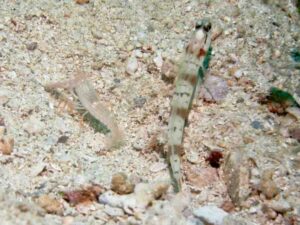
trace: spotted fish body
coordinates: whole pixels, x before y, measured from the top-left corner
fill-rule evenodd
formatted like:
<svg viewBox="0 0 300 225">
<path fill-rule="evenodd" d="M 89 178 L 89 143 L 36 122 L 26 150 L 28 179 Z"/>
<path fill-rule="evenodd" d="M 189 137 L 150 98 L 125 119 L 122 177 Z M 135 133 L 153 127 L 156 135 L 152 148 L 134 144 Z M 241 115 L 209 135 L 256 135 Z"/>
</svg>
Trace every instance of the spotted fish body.
<svg viewBox="0 0 300 225">
<path fill-rule="evenodd" d="M 195 29 L 189 42 L 186 48 L 185 53 L 179 65 L 179 73 L 173 98 L 171 102 L 171 113 L 168 128 L 168 159 L 170 166 L 170 171 L 175 191 L 177 192 L 181 191 L 181 183 L 182 177 L 181 170 L 180 157 L 183 152 L 183 146 L 182 148 L 184 128 L 190 111 L 197 87 L 203 80 L 204 74 L 208 66 L 211 52 L 211 23 L 207 20 L 201 20 L 196 24 Z"/>
</svg>

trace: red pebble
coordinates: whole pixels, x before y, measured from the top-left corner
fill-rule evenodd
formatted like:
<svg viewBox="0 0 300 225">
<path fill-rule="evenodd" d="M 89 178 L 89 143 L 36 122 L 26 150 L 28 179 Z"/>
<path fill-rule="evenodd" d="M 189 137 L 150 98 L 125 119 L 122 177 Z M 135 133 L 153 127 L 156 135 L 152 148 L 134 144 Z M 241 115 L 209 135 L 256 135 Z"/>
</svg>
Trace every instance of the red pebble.
<svg viewBox="0 0 300 225">
<path fill-rule="evenodd" d="M 222 152 L 214 150 L 215 151 L 211 151 L 209 155 L 206 159 L 206 161 L 208 161 L 211 166 L 215 168 L 219 168 L 220 166 L 221 160 L 223 157 L 223 156 Z"/>
</svg>

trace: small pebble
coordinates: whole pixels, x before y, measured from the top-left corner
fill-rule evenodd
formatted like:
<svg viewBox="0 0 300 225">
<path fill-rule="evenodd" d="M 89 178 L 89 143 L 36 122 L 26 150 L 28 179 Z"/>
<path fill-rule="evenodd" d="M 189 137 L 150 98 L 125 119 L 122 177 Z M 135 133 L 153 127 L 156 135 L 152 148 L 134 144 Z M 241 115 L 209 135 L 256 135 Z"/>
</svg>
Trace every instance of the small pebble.
<svg viewBox="0 0 300 225">
<path fill-rule="evenodd" d="M 133 99 L 134 103 L 134 106 L 137 108 L 142 108 L 146 102 L 146 98 L 141 96 L 139 96 Z"/>
<path fill-rule="evenodd" d="M 230 54 L 229 54 L 228 58 L 228 62 L 232 64 L 234 64 L 238 62 L 238 60 L 239 60 L 237 55 L 233 53 L 232 53 Z"/>
<path fill-rule="evenodd" d="M 224 218 L 222 225 L 256 225 L 258 224 L 250 221 L 249 221 L 248 217 L 242 217 L 235 214 L 230 214 Z"/>
<path fill-rule="evenodd" d="M 0 105 L 5 105 L 9 100 L 10 99 L 6 96 L 0 96 Z"/>
<path fill-rule="evenodd" d="M 228 72 L 230 76 L 234 76 L 234 75 L 238 69 L 238 67 L 234 66 L 232 68 L 231 66 L 228 70 Z"/>
<path fill-rule="evenodd" d="M 23 126 L 24 130 L 30 134 L 35 135 L 41 133 L 43 130 L 45 125 L 44 124 L 44 123 L 37 119 L 33 117 L 32 117 L 27 121 L 23 124 Z"/>
<path fill-rule="evenodd" d="M 135 47 L 131 44 L 129 44 L 126 46 L 126 50 L 129 52 L 131 52 L 134 48 Z"/>
<path fill-rule="evenodd" d="M 251 122 L 251 126 L 255 129 L 262 129 L 263 127 L 263 126 L 260 121 L 255 120 Z"/>
<path fill-rule="evenodd" d="M 62 224 L 65 225 L 72 225 L 74 221 L 74 218 L 70 216 L 67 216 L 62 219 Z"/>
<path fill-rule="evenodd" d="M 59 137 L 57 141 L 57 143 L 62 143 L 62 144 L 66 143 L 69 138 L 69 136 L 63 135 Z"/>
<path fill-rule="evenodd" d="M 36 49 L 37 47 L 37 42 L 33 42 L 26 45 L 27 50 L 32 51 Z"/>
<path fill-rule="evenodd" d="M 273 210 L 270 208 L 268 208 L 268 209 L 265 213 L 269 219 L 275 219 L 277 217 L 277 213 Z"/>
<path fill-rule="evenodd" d="M 273 200 L 269 202 L 268 206 L 274 210 L 275 211 L 279 213 L 286 213 L 286 212 L 291 210 L 292 208 L 290 204 L 282 197 L 278 200 Z"/>
<path fill-rule="evenodd" d="M 138 62 L 136 58 L 134 57 L 130 57 L 127 63 L 126 70 L 127 74 L 131 75 L 135 75 L 133 74 L 137 71 L 138 67 Z"/>
<path fill-rule="evenodd" d="M 197 152 L 195 151 L 190 151 L 192 152 L 188 152 L 187 155 L 187 159 L 190 163 L 197 164 L 199 161 L 199 157 Z"/>
<path fill-rule="evenodd" d="M 89 3 L 89 0 L 75 0 L 77 4 L 85 4 Z"/>
<path fill-rule="evenodd" d="M 237 79 L 241 78 L 243 75 L 243 74 L 242 70 L 238 69 L 237 70 L 236 69 L 232 75 Z"/>
<path fill-rule="evenodd" d="M 232 5 L 228 11 L 229 15 L 229 16 L 236 17 L 240 15 L 240 10 L 238 6 L 233 6 L 232 8 Z"/>
<path fill-rule="evenodd" d="M 104 212 L 110 216 L 115 217 L 119 216 L 123 216 L 124 215 L 124 211 L 120 208 L 112 207 L 108 205 L 105 205 Z"/>
<path fill-rule="evenodd" d="M 169 166 L 165 163 L 161 162 L 157 162 L 153 163 L 150 167 L 149 170 L 154 173 L 158 172 L 167 168 Z"/>
<path fill-rule="evenodd" d="M 147 28 L 147 31 L 152 32 L 156 31 L 155 30 L 155 27 L 154 29 L 153 25 L 149 24 Z"/>
<path fill-rule="evenodd" d="M 211 185 L 217 181 L 218 181 L 218 177 L 217 170 L 214 168 L 198 168 L 194 165 L 190 165 L 192 166 L 186 168 L 186 178 L 189 183 L 189 184 L 198 189 Z"/>
<path fill-rule="evenodd" d="M 220 207 L 225 211 L 229 213 L 229 212 L 233 212 L 235 208 L 235 206 L 231 200 L 225 200 Z"/>
<path fill-rule="evenodd" d="M 33 164 L 33 165 L 30 170 L 30 175 L 33 177 L 35 177 L 39 175 L 43 172 L 46 167 L 47 166 L 43 163 L 36 163 L 38 164 Z"/>
<path fill-rule="evenodd" d="M 134 51 L 134 55 L 138 58 L 142 58 L 143 56 L 143 54 L 141 50 L 139 49 L 138 49 Z"/>
<path fill-rule="evenodd" d="M 97 61 L 99 62 L 94 62 L 91 67 L 92 67 L 93 70 L 98 70 L 98 71 L 102 69 L 104 65 L 105 64 L 101 61 Z"/>
<path fill-rule="evenodd" d="M 252 214 L 257 214 L 257 212 L 261 210 L 260 207 L 256 206 L 251 206 L 253 207 L 249 208 L 249 213 Z"/>
<path fill-rule="evenodd" d="M 193 211 L 194 216 L 195 216 L 199 218 L 205 223 L 206 223 L 214 225 L 223 225 L 223 219 L 229 214 L 216 206 L 210 205 L 212 206 L 205 206 L 198 208 Z"/>
<path fill-rule="evenodd" d="M 125 173 L 120 172 L 113 175 L 111 183 L 111 190 L 119 194 L 128 194 L 133 192 L 134 188 L 134 184 L 131 183 Z"/>
<path fill-rule="evenodd" d="M 133 143 L 133 147 L 134 149 L 139 151 L 144 149 L 145 148 L 145 144 L 143 140 L 141 139 L 138 140 Z"/>
<path fill-rule="evenodd" d="M 288 107 L 286 110 L 287 114 L 288 113 L 299 121 L 300 121 L 300 108 L 296 107 Z"/>
<path fill-rule="evenodd" d="M 95 39 L 99 39 L 99 40 L 103 38 L 103 33 L 96 29 L 92 29 L 91 33 L 92 35 Z"/>
<path fill-rule="evenodd" d="M 93 212 L 93 217 L 98 220 L 102 221 L 106 221 L 108 218 L 108 216 L 104 211 L 100 210 L 95 210 L 97 211 Z M 103 223 L 98 223 L 101 224 L 105 224 Z"/>
<path fill-rule="evenodd" d="M 273 58 L 276 59 L 280 57 L 281 55 L 281 54 L 280 50 L 276 49 L 275 50 L 273 53 Z"/>
<path fill-rule="evenodd" d="M 185 12 L 190 12 L 192 8 L 192 6 L 190 5 L 188 6 L 187 6 L 185 10 L 187 11 Z"/>
<path fill-rule="evenodd" d="M 76 211 L 81 214 L 87 215 L 88 214 L 92 211 L 93 211 L 97 210 L 95 209 L 95 205 L 94 204 L 90 204 L 91 203 L 87 204 L 79 204 L 75 206 Z"/>
<path fill-rule="evenodd" d="M 237 103 L 244 103 L 245 100 L 241 97 L 239 97 L 236 102 Z"/>
<path fill-rule="evenodd" d="M 245 36 L 246 34 L 246 30 L 245 26 L 242 26 L 238 25 L 237 27 L 237 31 L 238 35 L 237 38 L 241 38 Z"/>
<path fill-rule="evenodd" d="M 279 192 L 280 191 L 276 184 L 272 179 L 273 175 L 273 171 L 271 170 L 267 170 L 263 172 L 260 184 L 260 189 L 264 195 L 265 195 L 267 199 L 271 199 L 276 196 Z"/>
<path fill-rule="evenodd" d="M 10 155 L 12 153 L 14 145 L 14 139 L 12 138 L 4 138 L 0 136 L 0 153 L 2 153 L 4 155 Z"/>
<path fill-rule="evenodd" d="M 160 54 L 153 59 L 153 60 L 157 68 L 161 69 L 163 64 L 163 60 Z"/>
<path fill-rule="evenodd" d="M 39 197 L 37 201 L 40 206 L 48 213 L 52 214 L 56 214 L 61 215 L 63 212 L 63 207 L 61 203 L 57 200 L 47 195 L 43 195 Z"/>
</svg>

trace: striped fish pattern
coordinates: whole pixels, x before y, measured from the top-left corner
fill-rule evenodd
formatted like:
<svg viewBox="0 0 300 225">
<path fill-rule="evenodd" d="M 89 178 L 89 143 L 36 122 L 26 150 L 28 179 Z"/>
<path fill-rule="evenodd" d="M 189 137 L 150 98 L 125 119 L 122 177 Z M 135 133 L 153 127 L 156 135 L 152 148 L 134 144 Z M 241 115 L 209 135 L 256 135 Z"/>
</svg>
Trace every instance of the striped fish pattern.
<svg viewBox="0 0 300 225">
<path fill-rule="evenodd" d="M 197 87 L 203 82 L 204 74 L 208 67 L 211 54 L 211 24 L 209 20 L 205 19 L 196 23 L 195 29 L 189 42 L 186 47 L 184 55 L 179 65 L 178 74 L 175 91 L 171 104 L 171 113 L 168 126 L 168 161 L 170 165 L 170 172 L 174 188 L 176 192 L 181 191 L 181 185 L 182 179 L 180 157 L 184 152 L 182 145 L 184 129 L 192 104 L 193 99 L 195 95 Z"/>
</svg>

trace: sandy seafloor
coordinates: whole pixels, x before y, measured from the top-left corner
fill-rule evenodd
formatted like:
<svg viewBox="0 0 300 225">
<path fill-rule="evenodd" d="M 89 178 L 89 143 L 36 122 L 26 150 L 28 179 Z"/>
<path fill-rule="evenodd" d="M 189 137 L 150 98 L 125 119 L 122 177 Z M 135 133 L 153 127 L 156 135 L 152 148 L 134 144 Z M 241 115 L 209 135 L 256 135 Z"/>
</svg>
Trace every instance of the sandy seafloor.
<svg viewBox="0 0 300 225">
<path fill-rule="evenodd" d="M 77 4 L 73 1 L 45 0 L 2 0 L 0 4 L 0 116 L 1 126 L 6 128 L 5 137 L 12 137 L 15 143 L 11 155 L 0 155 L 0 224 L 155 224 L 202 224 L 203 220 L 193 216 L 193 210 L 203 206 L 214 205 L 239 218 L 227 224 L 299 224 L 300 208 L 299 143 L 288 135 L 288 130 L 299 126 L 299 119 L 289 114 L 282 116 L 270 112 L 267 107 L 258 102 L 259 95 L 266 94 L 271 85 L 287 90 L 299 98 L 300 92 L 299 71 L 291 67 L 290 49 L 300 47 L 299 17 L 293 1 L 225 0 L 140 1 L 136 0 L 91 0 L 86 4 Z M 162 65 L 168 60 L 178 63 L 196 21 L 205 17 L 211 19 L 213 28 L 217 28 L 219 35 L 212 43 L 213 55 L 207 76 L 217 76 L 228 85 L 228 92 L 218 103 L 208 103 L 199 97 L 194 102 L 189 118 L 189 124 L 185 131 L 183 166 L 186 178 L 183 187 L 184 198 L 190 199 L 181 207 L 174 206 L 174 194 L 171 187 L 166 196 L 145 208 L 144 217 L 133 216 L 123 212 L 111 213 L 113 209 L 96 202 L 85 209 L 73 207 L 62 199 L 61 192 L 75 189 L 95 182 L 109 190 L 112 175 L 121 171 L 138 181 L 151 182 L 169 177 L 164 160 L 154 149 L 156 137 L 164 137 L 166 132 L 174 83 L 163 80 L 161 74 Z M 59 102 L 45 90 L 44 85 L 72 78 L 79 71 L 92 74 L 90 79 L 101 99 L 114 114 L 125 137 L 124 145 L 113 152 L 105 147 L 105 135 L 94 131 L 88 124 L 80 122 L 80 116 L 58 108 Z M 239 183 L 231 185 L 226 184 L 226 165 L 213 171 L 205 160 L 209 151 L 218 149 L 226 156 L 238 152 L 250 158 L 251 166 L 244 164 L 236 166 L 237 174 L 228 179 L 240 179 Z M 64 209 L 58 213 L 47 213 L 36 200 L 43 194 L 57 200 Z M 259 186 L 268 181 L 276 183 L 277 195 L 267 200 Z M 204 178 L 195 172 L 195 179 L 187 177 L 192 170 L 208 174 Z M 272 176 L 263 180 L 265 171 L 272 171 Z M 134 73 L 127 73 L 129 63 L 133 64 Z M 232 191 L 238 191 L 238 199 L 231 199 Z M 158 211 L 153 209 L 158 204 L 166 204 Z M 68 137 L 66 141 L 57 142 L 63 136 Z"/>
</svg>

